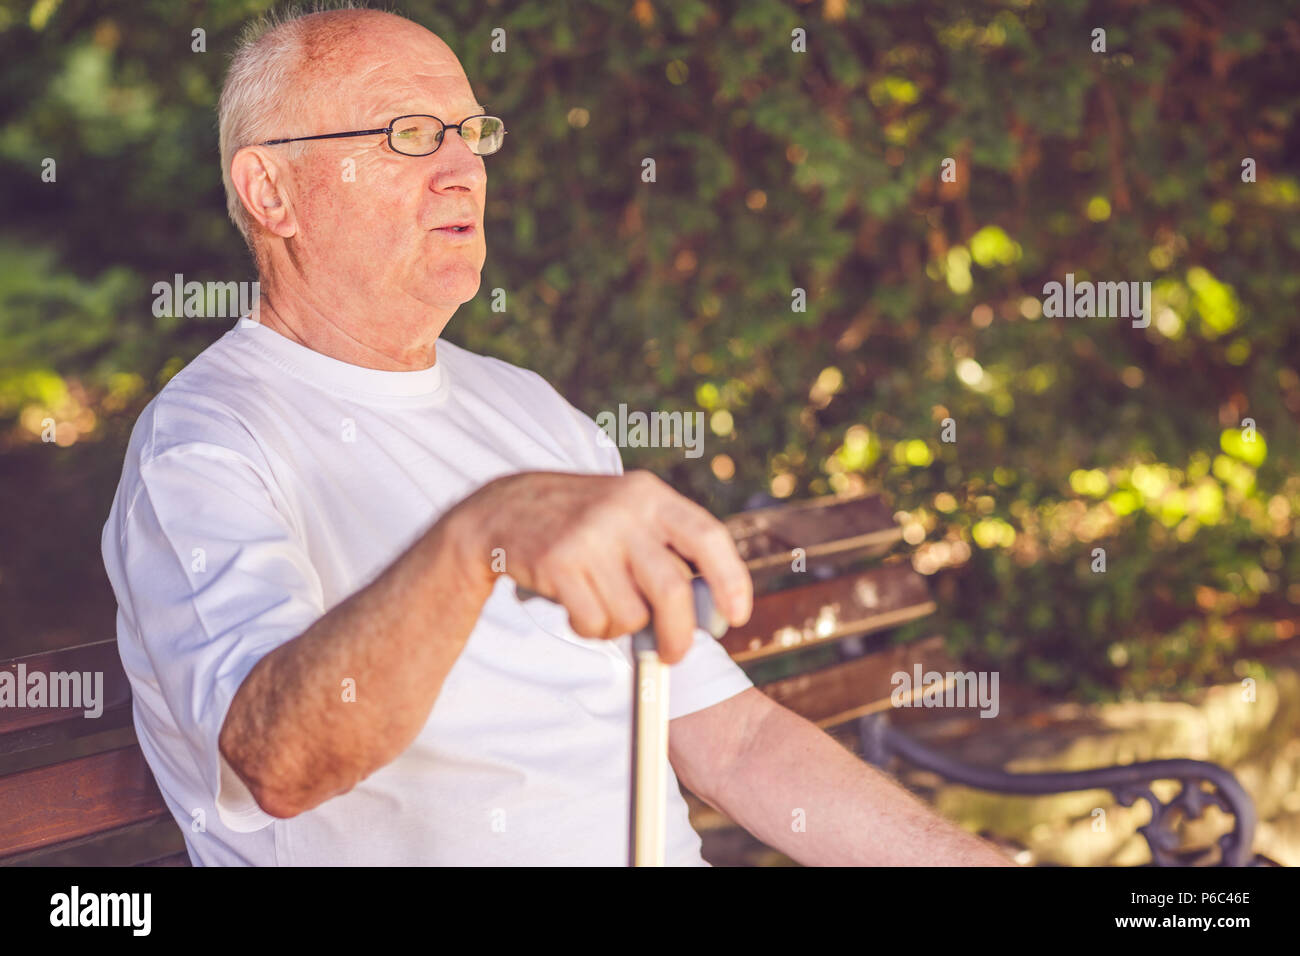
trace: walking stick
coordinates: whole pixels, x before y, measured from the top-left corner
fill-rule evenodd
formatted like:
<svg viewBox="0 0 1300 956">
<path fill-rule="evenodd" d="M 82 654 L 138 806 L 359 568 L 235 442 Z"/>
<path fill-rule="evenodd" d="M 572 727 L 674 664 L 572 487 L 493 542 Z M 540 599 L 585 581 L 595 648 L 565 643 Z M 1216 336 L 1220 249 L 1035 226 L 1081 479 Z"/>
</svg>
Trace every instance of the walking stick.
<svg viewBox="0 0 1300 956">
<path fill-rule="evenodd" d="M 665 862 L 666 814 L 668 778 L 668 715 L 669 667 L 660 661 L 652 624 L 632 637 L 633 679 L 631 763 L 631 805 L 629 835 L 629 866 L 663 866 Z M 717 611 L 707 584 L 701 578 L 694 578 L 692 584 L 696 625 L 718 639 L 728 628 L 727 620 Z M 524 588 L 517 588 L 517 597 L 522 601 L 539 595 Z"/>
<path fill-rule="evenodd" d="M 634 635 L 632 643 L 634 666 L 633 682 L 631 772 L 631 803 L 629 861 L 631 866 L 664 866 L 665 860 L 666 812 L 668 777 L 668 717 L 669 667 L 660 661 L 652 624 Z M 707 584 L 699 577 L 692 580 L 696 625 L 718 638 L 729 628 L 727 622 L 716 609 Z"/>
</svg>

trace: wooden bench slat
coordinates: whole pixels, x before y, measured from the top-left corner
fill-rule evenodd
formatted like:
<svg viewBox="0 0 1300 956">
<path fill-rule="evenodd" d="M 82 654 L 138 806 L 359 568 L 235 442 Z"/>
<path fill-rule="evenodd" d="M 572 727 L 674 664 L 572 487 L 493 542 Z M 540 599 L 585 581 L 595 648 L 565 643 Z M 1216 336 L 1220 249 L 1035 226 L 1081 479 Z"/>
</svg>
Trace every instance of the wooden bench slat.
<svg viewBox="0 0 1300 956">
<path fill-rule="evenodd" d="M 935 635 L 922 641 L 891 647 L 825 668 L 761 685 L 760 689 L 779 703 L 826 729 L 890 707 L 894 688 L 893 675 L 901 671 L 912 674 L 915 663 L 921 663 L 926 671 L 949 669 L 949 663 L 943 654 L 944 640 Z"/>
<path fill-rule="evenodd" d="M 169 813 L 138 745 L 114 750 L 0 777 L 0 859 L 117 829 Z"/>
<path fill-rule="evenodd" d="M 0 669 L 13 675 L 16 683 L 21 674 L 86 672 L 103 674 L 102 713 L 98 718 L 85 717 L 86 706 L 69 708 L 0 706 L 0 755 L 44 747 L 54 742 L 95 733 L 124 725 L 130 721 L 131 690 L 123 669 L 115 640 L 111 639 L 0 662 Z"/>
<path fill-rule="evenodd" d="M 931 599 L 925 578 L 905 562 L 876 568 L 757 597 L 750 621 L 742 627 L 729 630 L 720 640 L 734 660 L 742 663 L 802 649 L 816 644 L 885 629 L 933 614 L 937 607 Z"/>
<path fill-rule="evenodd" d="M 184 836 L 169 813 L 99 833 L 95 833 L 16 854 L 0 859 L 0 867 L 21 866 L 50 867 L 86 865 L 138 866 L 178 851 L 177 846 L 184 847 Z M 165 846 L 155 846 L 161 833 L 171 837 Z M 111 855 L 104 854 L 111 847 Z"/>
<path fill-rule="evenodd" d="M 833 558 L 838 559 L 888 551 L 902 536 L 889 508 L 878 495 L 848 499 L 828 497 L 739 513 L 726 519 L 725 523 L 751 573 L 790 568 L 793 548 L 800 548 L 810 563 Z"/>
</svg>

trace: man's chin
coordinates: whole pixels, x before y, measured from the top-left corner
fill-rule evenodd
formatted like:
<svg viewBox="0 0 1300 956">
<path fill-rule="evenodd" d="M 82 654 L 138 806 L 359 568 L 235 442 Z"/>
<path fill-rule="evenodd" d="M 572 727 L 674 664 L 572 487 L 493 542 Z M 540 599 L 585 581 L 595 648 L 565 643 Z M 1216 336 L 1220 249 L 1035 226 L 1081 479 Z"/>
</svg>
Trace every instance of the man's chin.
<svg viewBox="0 0 1300 956">
<path fill-rule="evenodd" d="M 444 271 L 430 278 L 425 288 L 426 292 L 418 297 L 432 306 L 456 308 L 474 298 L 478 293 L 481 283 L 481 274 L 476 270 L 468 270 Z"/>
</svg>

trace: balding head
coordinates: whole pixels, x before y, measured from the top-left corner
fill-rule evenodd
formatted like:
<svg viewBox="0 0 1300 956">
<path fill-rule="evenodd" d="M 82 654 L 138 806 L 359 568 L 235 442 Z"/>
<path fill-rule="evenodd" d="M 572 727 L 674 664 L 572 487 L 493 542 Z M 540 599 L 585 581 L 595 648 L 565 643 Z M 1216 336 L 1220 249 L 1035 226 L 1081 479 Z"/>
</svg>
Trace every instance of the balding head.
<svg viewBox="0 0 1300 956">
<path fill-rule="evenodd" d="M 265 20 L 248 30 L 232 62 L 220 102 L 220 145 L 229 213 L 255 254 L 264 297 L 283 318 L 296 297 L 302 312 L 345 327 L 341 335 L 353 345 L 364 336 L 399 366 L 420 363 L 397 355 L 420 341 L 430 345 L 457 307 L 477 292 L 486 251 L 483 231 L 486 177 L 478 126 L 434 140 L 425 133 L 483 114 L 461 65 L 448 45 L 421 25 L 392 14 L 362 9 L 342 9 Z M 435 151 L 420 156 L 394 150 L 386 131 L 401 116 L 404 142 L 424 144 Z M 313 137 L 305 142 L 280 143 L 297 137 Z"/>
<path fill-rule="evenodd" d="M 336 8 L 307 14 L 293 9 L 271 13 L 248 26 L 240 39 L 224 82 L 219 105 L 219 151 L 229 216 L 252 248 L 250 221 L 230 178 L 231 159 L 239 148 L 268 140 L 311 134 L 330 106 L 346 108 L 350 101 L 342 93 L 365 82 L 366 76 L 394 59 L 393 40 L 398 37 L 403 46 L 422 43 L 440 47 L 447 68 L 464 75 L 456 56 L 439 37 L 417 24 L 394 14 L 341 4 Z M 288 158 L 299 158 L 308 147 L 299 143 L 286 146 Z"/>
</svg>

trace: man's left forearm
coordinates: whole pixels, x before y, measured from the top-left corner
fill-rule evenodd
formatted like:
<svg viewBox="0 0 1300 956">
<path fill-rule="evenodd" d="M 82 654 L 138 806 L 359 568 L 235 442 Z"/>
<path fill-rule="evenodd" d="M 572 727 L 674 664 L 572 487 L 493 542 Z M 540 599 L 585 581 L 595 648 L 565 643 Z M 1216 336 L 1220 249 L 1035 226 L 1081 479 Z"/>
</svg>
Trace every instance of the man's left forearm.
<svg viewBox="0 0 1300 956">
<path fill-rule="evenodd" d="M 811 722 L 754 693 L 758 717 L 711 802 L 761 840 L 805 865 L 885 865 L 1000 866 L 1015 865 L 989 844 L 941 817 L 885 774 L 853 755 Z"/>
</svg>

